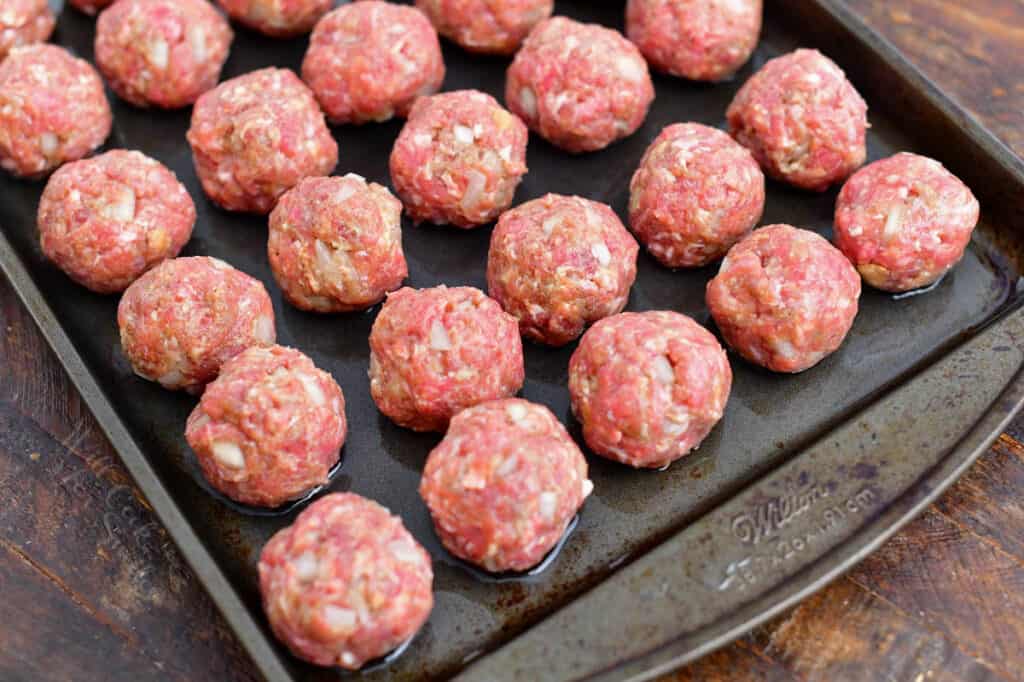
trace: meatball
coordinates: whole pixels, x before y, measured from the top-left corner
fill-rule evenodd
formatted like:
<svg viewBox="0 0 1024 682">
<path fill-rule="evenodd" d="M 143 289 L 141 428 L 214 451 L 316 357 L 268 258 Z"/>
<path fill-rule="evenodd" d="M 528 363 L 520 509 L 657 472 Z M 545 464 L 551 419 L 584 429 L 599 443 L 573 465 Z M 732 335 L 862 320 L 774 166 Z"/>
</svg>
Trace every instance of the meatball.
<svg viewBox="0 0 1024 682">
<path fill-rule="evenodd" d="M 416 0 L 416 5 L 425 12 L 440 33 L 469 51 L 478 53 L 508 55 L 515 52 L 534 26 L 552 15 L 554 0 Z"/>
<path fill-rule="evenodd" d="M 767 62 L 739 91 L 727 110 L 730 133 L 742 144 L 748 148 L 770 176 L 798 187 L 822 192 L 833 184 L 842 181 L 864 162 L 866 154 L 867 105 L 836 64 L 816 50 L 801 49 Z"/>
<path fill-rule="evenodd" d="M 714 320 L 729 346 L 746 359 L 773 371 L 794 373 L 808 369 L 839 348 L 856 318 L 861 285 L 857 273 L 847 259 L 825 239 L 813 232 L 786 225 L 773 225 L 758 230 L 731 249 L 722 263 L 718 275 L 707 285 L 707 303 Z"/>
<path fill-rule="evenodd" d="M 38 44 L 14 49 L 0 64 L 0 167 L 17 176 L 39 177 L 68 161 L 77 160 L 89 154 L 106 140 L 112 126 L 112 116 L 100 76 L 88 62 L 74 57 L 63 48 L 47 44 Z"/>
<path fill-rule="evenodd" d="M 587 325 L 621 311 L 625 306 L 637 272 L 636 262 L 639 246 L 608 205 L 582 198 L 549 194 L 541 198 L 527 202 L 503 214 L 492 235 L 488 260 L 487 277 L 489 293 L 509 313 L 518 319 L 521 333 L 532 340 L 557 346 L 566 344 L 578 337 Z"/>
<path fill-rule="evenodd" d="M 338 162 L 338 149 L 312 93 L 290 69 L 265 68 L 228 80 L 201 96 L 194 107 L 187 139 L 192 149 L 196 170 L 204 190 L 211 200 L 226 210 L 267 214 L 281 195 L 305 177 L 328 175 Z"/>
<path fill-rule="evenodd" d="M 427 553 L 403 526 L 401 520 L 373 501 L 351 493 L 332 493 L 317 500 L 299 515 L 293 524 L 276 533 L 261 552 L 258 568 L 263 604 L 274 633 L 296 656 L 317 665 L 355 669 L 390 652 L 414 636 L 426 620 L 433 606 L 431 561 Z"/>
<path fill-rule="evenodd" d="M 693 80 L 718 81 L 730 77 L 749 59 L 758 42 L 762 21 L 762 0 L 629 0 L 626 10 L 626 25 L 628 38 L 636 44 L 654 69 Z"/>
<path fill-rule="evenodd" d="M 641 313 L 623 313 L 598 322 L 583 337 L 569 364 L 569 388 L 573 413 L 581 423 L 585 442 L 596 454 L 638 468 L 661 468 L 682 457 L 698 446 L 721 418 L 731 389 L 732 375 L 726 353 L 712 334 L 687 316 L 669 311 L 649 311 Z"/>
<path fill-rule="evenodd" d="M 695 123 L 686 123 L 667 126 L 647 150 L 631 182 L 630 211 L 631 228 L 653 256 L 666 267 L 697 267 L 706 265 L 722 257 L 734 243 L 750 232 L 761 218 L 765 203 L 765 177 L 750 152 L 719 130 Z"/>
<path fill-rule="evenodd" d="M 101 14 L 96 24 L 95 51 L 96 63 L 113 91 L 126 101 L 141 107 L 154 106 L 173 109 L 191 105 L 201 94 L 216 86 L 234 36 L 226 20 L 205 0 L 118 0 Z"/>
<path fill-rule="evenodd" d="M 210 381 L 216 377 L 222 364 L 248 347 L 273 345 L 276 337 L 272 303 L 262 283 L 218 259 L 207 257 L 188 257 L 167 260 L 141 276 L 125 292 L 117 309 L 122 348 L 137 375 L 161 384 L 164 388 L 198 393 Z"/>
<path fill-rule="evenodd" d="M 429 509 L 438 535 L 446 548 L 455 555 L 492 572 L 523 571 L 537 565 L 559 541 L 592 488 L 583 454 L 548 407 L 519 399 L 506 399 L 487 402 L 467 409 L 455 416 L 443 440 L 427 457 L 419 492 Z"/>
<path fill-rule="evenodd" d="M 364 309 L 384 299 L 386 293 L 398 288 L 408 273 L 401 240 L 401 204 L 384 186 L 367 182 L 359 175 L 349 174 L 343 177 L 306 178 L 283 195 L 270 216 L 268 254 L 273 273 L 287 300 L 298 308 L 319 312 L 344 312 Z"/>
<path fill-rule="evenodd" d="M 334 0 L 217 0 L 217 2 L 231 18 L 247 27 L 272 37 L 287 38 L 307 33 L 325 13 L 331 9 Z"/>
<path fill-rule="evenodd" d="M 902 153 L 866 166 L 848 180 L 838 197 L 835 218 L 835 242 L 869 285 L 887 291 L 902 292 L 934 283 L 961 259 L 979 219 L 979 204 L 969 188 L 937 161 L 910 153 Z"/>
<path fill-rule="evenodd" d="M 435 93 L 439 90 L 445 75 L 445 67 L 437 34 L 423 13 L 413 8 L 376 0 L 366 0 L 339 7 L 320 20 L 313 32 L 302 66 L 302 77 L 312 89 L 328 117 L 334 123 L 361 123 L 390 120 L 395 115 L 406 117 L 417 97 Z"/>
<path fill-rule="evenodd" d="M 330 374 L 317 368 L 311 359 L 297 350 L 280 346 L 252 346 L 223 363 L 218 377 L 207 386 L 199 403 L 188 418 L 185 435 L 197 458 L 204 475 L 214 488 L 240 503 L 274 508 L 327 482 L 330 468 L 337 462 L 347 431 L 343 393 Z"/>
<path fill-rule="evenodd" d="M 0 62 L 15 47 L 44 42 L 48 39 L 53 31 L 56 21 L 55 17 L 46 0 L 5 0 L 0 9 Z"/>
<path fill-rule="evenodd" d="M 90 15 L 94 15 L 108 6 L 112 4 L 113 0 L 68 0 L 69 4 L 73 6 L 83 13 Z"/>
<path fill-rule="evenodd" d="M 372 328 L 369 340 L 371 353 L 369 374 L 371 394 L 381 412 L 400 425 L 419 431 L 445 431 L 452 416 L 464 408 L 489 400 L 510 397 L 521 388 L 525 377 L 522 345 L 515 318 L 503 312 L 497 302 L 472 287 L 449 288 L 443 286 L 427 289 L 404 288 L 389 295 Z"/>
<path fill-rule="evenodd" d="M 193 201 L 185 188 L 168 168 L 137 151 L 114 150 L 93 158 L 70 163 L 57 170 L 51 177 L 40 199 L 37 224 L 43 253 L 78 283 L 98 293 L 112 293 L 122 291 L 146 271 L 166 259 L 175 257 L 190 238 L 196 217 Z"/>
<path fill-rule="evenodd" d="M 525 173 L 528 132 L 523 122 L 500 106 L 494 98 L 479 91 L 463 90 L 418 99 L 392 150 L 390 164 L 392 182 L 408 213 L 417 222 L 449 223 L 462 228 L 470 228 L 490 222 L 511 205 L 515 191 Z"/>
<path fill-rule="evenodd" d="M 654 90 L 646 62 L 636 47 L 616 31 L 596 24 L 583 24 L 564 17 L 556 16 L 537 25 L 529 35 L 508 69 L 505 96 L 509 108 L 523 119 L 529 127 L 553 144 L 573 153 L 600 150 L 618 139 L 631 135 L 642 125 L 654 96 Z"/>
</svg>

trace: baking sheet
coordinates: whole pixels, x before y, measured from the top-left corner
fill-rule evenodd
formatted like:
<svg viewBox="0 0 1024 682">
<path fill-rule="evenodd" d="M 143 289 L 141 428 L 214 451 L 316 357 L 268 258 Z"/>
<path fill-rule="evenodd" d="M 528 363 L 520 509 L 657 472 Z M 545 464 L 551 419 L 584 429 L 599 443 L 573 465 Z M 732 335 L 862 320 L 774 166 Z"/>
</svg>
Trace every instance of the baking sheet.
<svg viewBox="0 0 1024 682">
<path fill-rule="evenodd" d="M 635 471 L 589 456 L 595 489 L 563 551 L 542 574 L 499 583 L 484 580 L 445 553 L 434 536 L 428 516 L 416 492 L 423 460 L 439 436 L 406 432 L 379 415 L 368 393 L 368 333 L 377 309 L 351 315 L 313 316 L 286 306 L 265 264 L 266 219 L 219 211 L 203 197 L 184 138 L 190 112 L 144 111 L 112 98 L 116 123 L 107 147 L 137 148 L 170 166 L 193 194 L 199 212 L 195 233 L 184 255 L 214 255 L 265 281 L 274 301 L 280 343 L 299 347 L 338 379 L 346 394 L 351 431 L 332 488 L 371 496 L 397 513 L 434 558 L 436 606 L 428 624 L 401 657 L 362 676 L 379 680 L 444 676 L 510 638 L 773 468 L 940 352 L 955 345 L 1018 300 L 1015 255 L 980 233 L 961 265 L 927 295 L 899 299 L 866 288 L 857 320 L 844 348 L 817 367 L 799 376 L 775 376 L 732 357 L 735 380 L 726 416 L 698 452 L 663 472 Z M 195 399 L 165 391 L 134 376 L 118 345 L 115 300 L 80 289 L 41 257 L 34 225 L 35 210 L 43 184 L 0 178 L 0 226 L 125 427 L 260 626 L 266 630 L 256 588 L 255 565 L 261 544 L 294 515 L 249 515 L 211 495 L 183 438 L 183 425 Z M 629 179 L 647 145 L 667 123 L 690 120 L 723 128 L 725 108 L 741 83 L 766 60 L 800 45 L 799 37 L 774 16 L 770 4 L 764 37 L 752 61 L 731 82 L 710 86 L 655 76 L 657 98 L 645 125 L 633 137 L 593 155 L 569 156 L 533 135 L 530 141 L 527 175 L 516 196 L 516 203 L 550 192 L 581 195 L 608 202 L 625 220 Z M 468 284 L 483 288 L 489 227 L 468 231 L 404 223 L 404 244 L 410 268 L 409 285 Z M 702 291 L 716 268 L 672 272 L 642 253 L 628 310 L 675 309 L 708 323 Z M 387 158 L 401 122 L 333 129 L 340 146 L 338 173 L 355 172 L 388 186 Z M 579 435 L 568 409 L 567 364 L 574 346 L 554 350 L 527 343 L 525 398 L 547 404 Z M 770 182 L 764 223 L 787 222 L 829 235 L 835 191 L 813 195 Z M 238 27 L 225 78 L 270 65 L 299 68 L 306 40 L 274 41 Z M 446 43 L 447 90 L 476 87 L 501 98 L 507 59 L 473 57 Z M 869 159 L 908 149 L 925 153 L 895 120 L 870 111 Z M 62 12 L 54 40 L 91 60 L 92 19 L 70 9 Z M 621 3 L 558 2 L 556 12 L 622 29 Z M 340 672 L 309 667 L 285 656 L 298 679 L 335 679 Z"/>
</svg>

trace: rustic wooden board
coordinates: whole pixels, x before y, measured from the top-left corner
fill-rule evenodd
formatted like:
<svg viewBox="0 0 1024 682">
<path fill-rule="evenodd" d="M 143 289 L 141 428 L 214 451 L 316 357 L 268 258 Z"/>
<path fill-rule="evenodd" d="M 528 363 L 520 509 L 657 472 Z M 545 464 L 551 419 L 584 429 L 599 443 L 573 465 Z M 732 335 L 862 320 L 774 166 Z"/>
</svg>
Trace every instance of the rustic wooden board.
<svg viewBox="0 0 1024 682">
<path fill-rule="evenodd" d="M 0 511 L 0 680 L 162 679 L 181 680 L 257 680 L 256 672 L 144 503 L 8 284 L 0 280 L 0 485 L 4 501 Z M 672 676 L 667 680 L 1015 680 L 1024 668 L 1024 475 L 1024 416 L 937 504 L 841 581 L 746 638 Z M 1024 154 L 1024 6 L 1016 0 L 848 0 L 852 6 L 1019 153 Z"/>
</svg>

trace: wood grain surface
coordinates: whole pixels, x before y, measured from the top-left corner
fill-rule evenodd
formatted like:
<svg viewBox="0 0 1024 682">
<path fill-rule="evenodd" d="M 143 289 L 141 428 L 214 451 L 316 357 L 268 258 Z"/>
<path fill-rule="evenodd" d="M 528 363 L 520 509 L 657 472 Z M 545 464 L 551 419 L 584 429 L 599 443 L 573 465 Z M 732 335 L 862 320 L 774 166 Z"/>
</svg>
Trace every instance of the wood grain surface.
<svg viewBox="0 0 1024 682">
<path fill-rule="evenodd" d="M 242 681 L 260 678 L 148 508 L 8 284 L 0 278 L 0 629 L 0 680 L 199 680 Z M 1024 680 L 1024 420 L 1022 416 L 943 498 L 852 572 L 822 592 L 738 642 L 669 677 L 663 682 L 763 680 L 892 680 L 905 681 Z M 1024 0 L 848 0 L 849 4 L 1019 153 L 1024 155 Z"/>
</svg>

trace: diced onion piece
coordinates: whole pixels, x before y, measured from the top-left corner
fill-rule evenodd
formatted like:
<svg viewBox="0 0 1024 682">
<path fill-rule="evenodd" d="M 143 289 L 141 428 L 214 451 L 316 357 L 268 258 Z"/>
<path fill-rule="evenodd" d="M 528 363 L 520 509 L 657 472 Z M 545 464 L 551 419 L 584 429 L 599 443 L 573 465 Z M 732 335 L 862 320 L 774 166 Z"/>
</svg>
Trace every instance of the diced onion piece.
<svg viewBox="0 0 1024 682">
<path fill-rule="evenodd" d="M 43 132 L 39 137 L 39 142 L 40 148 L 43 154 L 48 157 L 51 156 L 57 152 L 59 145 L 59 140 L 56 134 L 52 132 Z"/>
<path fill-rule="evenodd" d="M 366 183 L 366 179 L 361 175 L 356 173 L 350 172 L 343 176 L 344 178 L 356 180 L 364 184 Z"/>
<path fill-rule="evenodd" d="M 521 89 L 519 97 L 520 105 L 523 111 L 528 117 L 533 118 L 537 116 L 537 101 L 534 92 L 528 86 Z"/>
<path fill-rule="evenodd" d="M 457 142 L 464 145 L 468 145 L 473 143 L 475 138 L 472 129 L 466 126 L 457 123 L 453 128 L 454 137 Z"/>
<path fill-rule="evenodd" d="M 305 552 L 298 557 L 293 563 L 296 575 L 302 581 L 307 582 L 315 578 L 319 570 L 319 565 L 315 557 L 312 552 Z"/>
<path fill-rule="evenodd" d="M 345 632 L 355 628 L 357 621 L 357 613 L 351 609 L 343 608 L 332 605 L 328 605 L 323 608 L 322 613 L 324 622 L 332 631 L 339 632 Z"/>
<path fill-rule="evenodd" d="M 430 329 L 429 343 L 432 350 L 443 351 L 451 350 L 453 346 L 447 331 L 443 324 L 438 320 L 434 320 Z"/>
<path fill-rule="evenodd" d="M 465 210 L 470 210 L 479 205 L 482 198 L 486 184 L 486 177 L 478 171 L 470 169 L 466 172 L 467 178 L 467 186 L 459 205 Z"/>
<path fill-rule="evenodd" d="M 187 38 L 192 54 L 194 60 L 197 64 L 206 62 L 208 55 L 205 32 L 201 25 L 193 25 L 188 28 Z"/>
<path fill-rule="evenodd" d="M 357 188 L 350 183 L 346 183 L 341 185 L 335 195 L 335 200 L 339 202 L 343 202 L 357 193 Z"/>
<path fill-rule="evenodd" d="M 241 469 L 245 468 L 245 459 L 241 449 L 237 444 L 230 441 L 216 441 L 211 444 L 211 451 L 214 458 L 220 463 L 227 467 L 234 469 Z"/>
<path fill-rule="evenodd" d="M 593 491 L 594 485 L 590 479 L 584 479 L 582 483 L 582 496 L 585 500 Z"/>
<path fill-rule="evenodd" d="M 182 384 L 184 377 L 182 373 L 179 369 L 173 369 L 160 376 L 157 380 L 162 386 L 170 388 L 176 388 Z"/>
<path fill-rule="evenodd" d="M 506 406 L 506 412 L 508 415 L 514 422 L 519 423 L 527 417 L 528 411 L 526 407 L 519 403 L 511 403 Z"/>
<path fill-rule="evenodd" d="M 901 229 L 903 225 L 905 207 L 901 204 L 896 204 L 890 209 L 884 226 L 883 235 L 884 239 L 888 241 L 895 237 Z"/>
<path fill-rule="evenodd" d="M 326 403 L 326 397 L 315 377 L 301 372 L 295 375 L 302 385 L 304 390 L 314 404 L 322 406 Z"/>
<path fill-rule="evenodd" d="M 552 520 L 557 510 L 558 502 L 558 496 L 556 492 L 546 491 L 539 495 L 539 510 L 542 517 L 547 520 Z"/>
<path fill-rule="evenodd" d="M 388 542 L 388 549 L 397 560 L 404 563 L 414 563 L 420 560 L 421 556 L 414 545 L 408 539 L 399 539 Z"/>
<path fill-rule="evenodd" d="M 498 467 L 495 472 L 499 476 L 506 476 L 512 473 L 518 467 L 518 459 L 514 454 L 504 460 Z"/>
<path fill-rule="evenodd" d="M 603 266 L 608 266 L 611 262 L 611 254 L 608 248 L 604 242 L 597 242 L 592 244 L 590 249 L 591 253 L 598 261 Z"/>
<path fill-rule="evenodd" d="M 146 54 L 147 59 L 152 66 L 161 71 L 166 70 L 169 62 L 169 47 L 166 41 L 162 39 L 157 39 L 149 44 Z"/>
<path fill-rule="evenodd" d="M 273 319 L 265 315 L 257 318 L 254 327 L 253 334 L 256 339 L 267 344 L 273 344 L 276 334 Z"/>
<path fill-rule="evenodd" d="M 561 221 L 561 216 L 557 215 L 546 217 L 542 223 L 542 229 L 546 237 L 550 237 L 555 229 Z"/>
<path fill-rule="evenodd" d="M 658 381 L 666 385 L 675 383 L 675 375 L 673 367 L 665 355 L 657 355 L 652 364 L 655 377 Z"/>
<path fill-rule="evenodd" d="M 126 222 L 130 221 L 135 217 L 136 199 L 135 193 L 129 188 L 125 188 L 119 195 L 114 202 L 106 204 L 101 210 L 102 214 L 109 219 L 121 222 Z"/>
<path fill-rule="evenodd" d="M 615 59 L 615 66 L 620 75 L 628 80 L 636 82 L 642 81 L 645 77 L 647 73 L 646 65 L 637 58 L 632 56 L 622 55 Z"/>
</svg>

